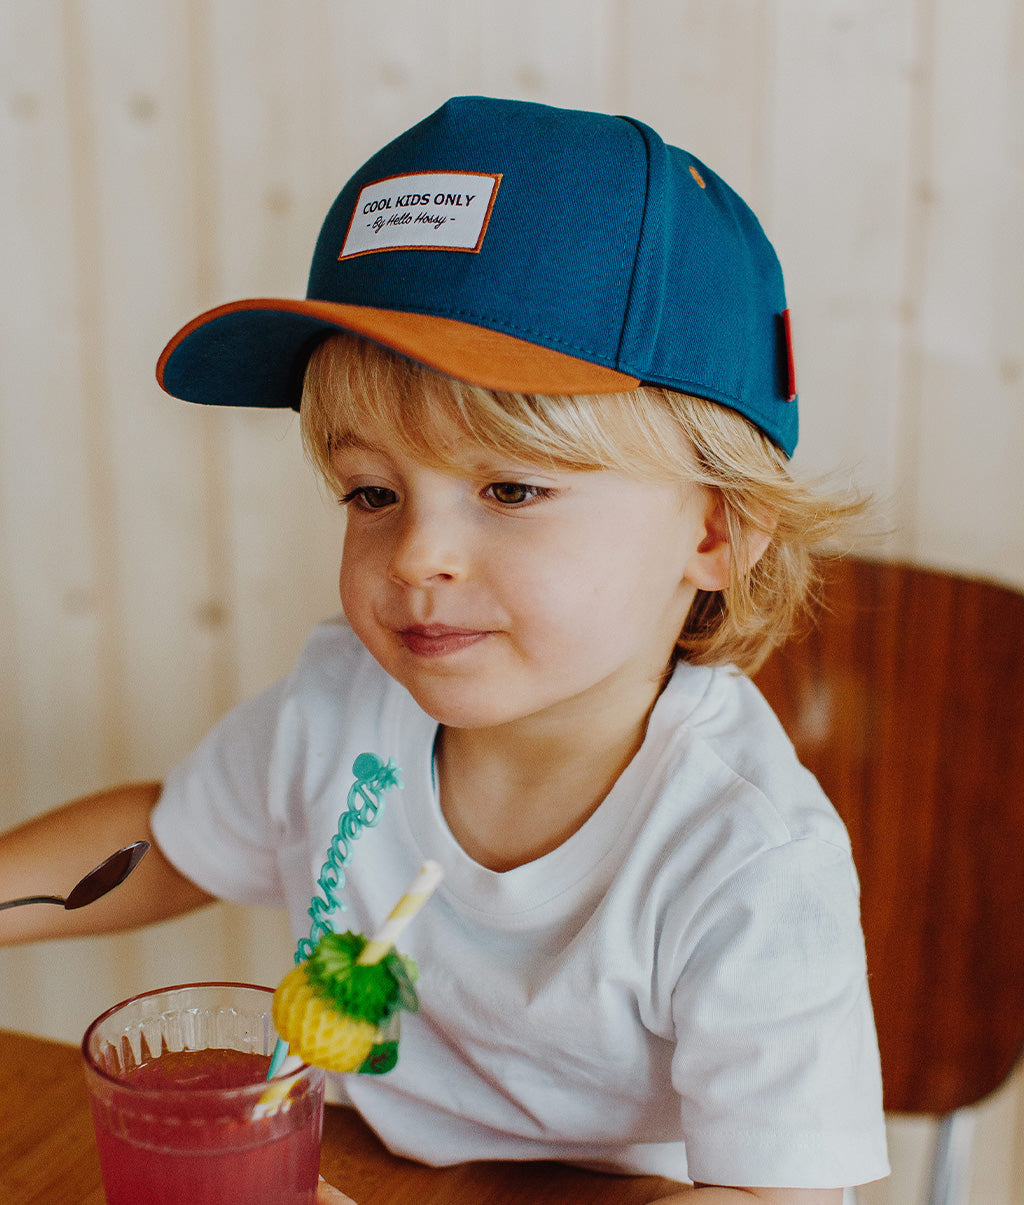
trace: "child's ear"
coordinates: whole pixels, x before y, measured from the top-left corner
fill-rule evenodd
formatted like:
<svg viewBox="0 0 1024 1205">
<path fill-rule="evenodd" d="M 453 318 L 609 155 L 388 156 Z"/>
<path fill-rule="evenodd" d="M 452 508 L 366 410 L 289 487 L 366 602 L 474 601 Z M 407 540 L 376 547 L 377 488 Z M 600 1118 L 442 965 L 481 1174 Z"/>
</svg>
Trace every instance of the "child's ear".
<svg viewBox="0 0 1024 1205">
<path fill-rule="evenodd" d="M 687 579 L 703 591 L 718 591 L 727 588 L 730 582 L 730 573 L 733 563 L 741 576 L 749 571 L 758 561 L 770 544 L 775 522 L 768 522 L 763 526 L 735 524 L 736 532 L 731 532 L 725 505 L 720 495 L 709 494 L 706 501 L 704 517 L 704 533 L 688 565 Z"/>
</svg>

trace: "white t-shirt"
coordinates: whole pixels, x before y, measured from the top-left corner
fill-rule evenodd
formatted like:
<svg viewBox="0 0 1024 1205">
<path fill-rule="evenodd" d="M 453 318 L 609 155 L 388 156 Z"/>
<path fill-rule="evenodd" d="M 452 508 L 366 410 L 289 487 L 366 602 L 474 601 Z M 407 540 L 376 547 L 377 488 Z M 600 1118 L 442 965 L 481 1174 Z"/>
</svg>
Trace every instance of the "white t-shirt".
<svg viewBox="0 0 1024 1205">
<path fill-rule="evenodd" d="M 354 841 L 334 927 L 373 933 L 427 857 L 442 864 L 445 881 L 399 943 L 419 965 L 420 1012 L 403 1015 L 399 1065 L 385 1076 L 344 1076 L 346 1094 L 392 1151 L 438 1166 L 473 1159 L 557 1159 L 604 1168 L 729 1184 L 826 1187 L 866 1182 L 888 1173 L 877 1049 L 866 982 L 856 880 L 845 829 L 754 686 L 736 671 L 680 665 L 654 708 L 644 744 L 600 807 L 563 845 L 533 862 L 500 874 L 479 866 L 456 843 L 440 810 L 433 774 L 434 722 L 383 672 L 340 618 L 316 628 L 289 678 L 228 715 L 189 758 L 170 773 L 153 821 L 157 841 L 170 860 L 205 889 L 223 899 L 288 907 L 297 939 L 309 933 L 309 903 L 363 751 L 397 763 L 404 786 L 385 795 L 382 818 Z"/>
</svg>

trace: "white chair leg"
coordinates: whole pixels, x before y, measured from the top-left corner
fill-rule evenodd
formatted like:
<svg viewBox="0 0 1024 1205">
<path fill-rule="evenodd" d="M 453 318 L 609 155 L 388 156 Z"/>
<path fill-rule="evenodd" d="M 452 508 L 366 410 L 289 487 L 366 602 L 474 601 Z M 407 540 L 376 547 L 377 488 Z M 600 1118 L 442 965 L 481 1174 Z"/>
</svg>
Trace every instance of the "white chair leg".
<svg viewBox="0 0 1024 1205">
<path fill-rule="evenodd" d="M 970 1187 L 970 1158 L 975 1122 L 975 1111 L 966 1107 L 942 1117 L 937 1126 L 932 1164 L 932 1173 L 927 1205 L 967 1205 Z"/>
<path fill-rule="evenodd" d="M 857 1205 L 857 1191 L 855 1187 L 848 1187 L 844 1189 L 843 1201 L 843 1205 Z"/>
</svg>

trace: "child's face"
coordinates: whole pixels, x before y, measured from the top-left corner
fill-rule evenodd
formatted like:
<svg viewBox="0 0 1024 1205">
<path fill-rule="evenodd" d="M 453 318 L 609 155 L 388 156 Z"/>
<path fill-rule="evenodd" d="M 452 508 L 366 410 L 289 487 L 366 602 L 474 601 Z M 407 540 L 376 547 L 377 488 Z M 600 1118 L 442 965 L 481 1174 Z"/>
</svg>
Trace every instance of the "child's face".
<svg viewBox="0 0 1024 1205">
<path fill-rule="evenodd" d="M 512 460 L 445 428 L 436 435 L 453 445 L 459 469 L 437 468 L 413 458 L 386 431 L 363 428 L 358 442 L 336 450 L 332 461 L 348 507 L 340 585 L 341 600 L 352 628 L 381 665 L 406 687 L 426 712 L 446 726 L 477 728 L 541 717 L 581 722 L 592 705 L 623 708 L 627 723 L 644 714 L 656 695 L 697 586 L 690 569 L 698 561 L 709 505 L 706 493 L 694 486 L 643 481 L 615 471 L 576 471 Z"/>
</svg>

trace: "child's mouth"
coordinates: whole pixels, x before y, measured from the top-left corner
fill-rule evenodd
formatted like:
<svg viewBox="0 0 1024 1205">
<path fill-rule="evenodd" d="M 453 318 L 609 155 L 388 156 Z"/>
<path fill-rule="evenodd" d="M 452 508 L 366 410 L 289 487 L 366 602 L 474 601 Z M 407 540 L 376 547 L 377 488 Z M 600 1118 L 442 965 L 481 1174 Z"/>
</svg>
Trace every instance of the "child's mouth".
<svg viewBox="0 0 1024 1205">
<path fill-rule="evenodd" d="M 490 634 L 486 631 L 455 628 L 439 625 L 416 625 L 401 630 L 398 634 L 402 643 L 407 650 L 418 656 L 427 657 L 441 657 L 457 652 L 481 641 Z"/>
</svg>

